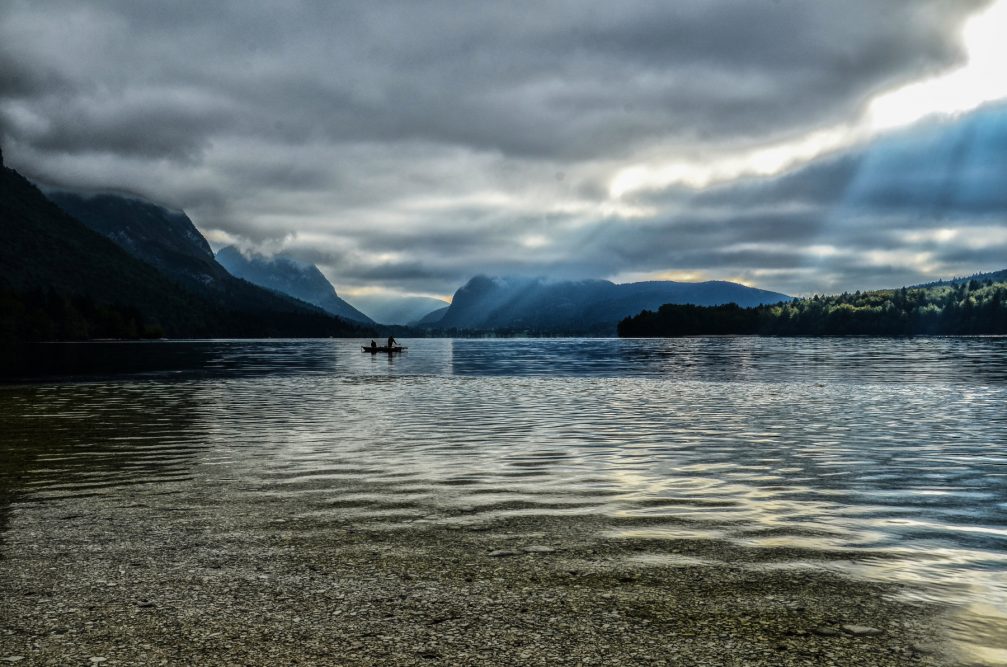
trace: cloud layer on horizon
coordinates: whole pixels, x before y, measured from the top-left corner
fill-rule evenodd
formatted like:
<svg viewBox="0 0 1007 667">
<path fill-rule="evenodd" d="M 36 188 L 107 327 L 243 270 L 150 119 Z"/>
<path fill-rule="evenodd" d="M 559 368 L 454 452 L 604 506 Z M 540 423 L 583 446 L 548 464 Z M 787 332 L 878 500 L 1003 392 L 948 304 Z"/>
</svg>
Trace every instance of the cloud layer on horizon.
<svg viewBox="0 0 1007 667">
<path fill-rule="evenodd" d="M 460 7 L 455 3 L 194 2 L 148 4 L 109 0 L 10 1 L 0 8 L 0 136 L 8 163 L 56 187 L 127 190 L 187 211 L 210 238 L 290 251 L 321 266 L 342 292 L 374 286 L 415 293 L 446 294 L 474 273 L 631 278 L 663 275 L 735 279 L 790 293 L 884 286 L 1005 265 L 1002 181 L 1007 177 L 1005 116 L 997 109 L 918 127 L 773 178 L 749 179 L 700 191 L 673 187 L 613 201 L 607 189 L 614 174 L 628 164 L 673 155 L 697 160 L 799 135 L 856 116 L 877 93 L 956 67 L 964 58 L 957 32 L 965 19 L 989 4 L 983 0 L 856 0 L 840 3 L 718 1 L 511 3 Z"/>
</svg>

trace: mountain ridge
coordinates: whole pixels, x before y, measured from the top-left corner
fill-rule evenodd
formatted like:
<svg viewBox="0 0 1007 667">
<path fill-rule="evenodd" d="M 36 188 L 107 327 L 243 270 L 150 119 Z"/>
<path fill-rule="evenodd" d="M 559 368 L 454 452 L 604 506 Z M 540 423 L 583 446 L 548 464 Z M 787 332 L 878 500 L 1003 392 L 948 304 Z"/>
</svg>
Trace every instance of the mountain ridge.
<svg viewBox="0 0 1007 667">
<path fill-rule="evenodd" d="M 649 308 L 656 308 L 665 303 L 693 303 L 697 305 L 715 305 L 734 302 L 744 306 L 786 301 L 792 298 L 787 295 L 724 281 L 689 283 L 670 281 L 652 281 L 619 284 L 606 280 L 549 281 L 541 278 L 497 277 L 477 275 L 457 290 L 449 308 L 433 328 L 459 330 L 491 330 L 524 331 L 563 335 L 589 334 L 614 335 L 619 320 Z"/>
<path fill-rule="evenodd" d="M 114 242 L 136 258 L 150 265 L 188 289 L 213 302 L 218 308 L 254 311 L 270 311 L 281 314 L 305 311 L 322 313 L 318 307 L 295 297 L 261 287 L 232 274 L 217 261 L 208 243 L 186 214 L 140 198 L 108 193 L 95 194 L 58 190 L 50 193 L 50 199 L 75 219 Z"/>
<path fill-rule="evenodd" d="M 15 340 L 87 339 L 97 337 L 171 336 L 175 338 L 362 335 L 360 330 L 304 304 L 271 295 L 243 281 L 217 293 L 205 294 L 140 259 L 117 243 L 73 217 L 14 169 L 0 167 L 0 295 L 0 338 Z"/>
<path fill-rule="evenodd" d="M 1007 281 L 1007 268 L 995 271 L 974 273 L 968 276 L 951 278 L 952 279 L 942 279 L 912 286 L 910 289 L 915 288 L 923 288 L 959 285 L 963 283 L 968 283 L 972 281 L 983 282 L 1002 282 Z"/>
<path fill-rule="evenodd" d="M 339 296 L 333 286 L 314 264 L 307 264 L 283 255 L 268 257 L 258 254 L 247 255 L 234 246 L 227 246 L 216 253 L 215 260 L 231 274 L 266 289 L 293 297 L 316 306 L 333 315 L 366 324 L 375 324 L 372 319 Z"/>
<path fill-rule="evenodd" d="M 409 326 L 417 324 L 432 313 L 448 306 L 448 302 L 431 297 L 417 296 L 400 296 L 363 295 L 354 299 L 359 308 L 366 313 L 374 320 L 383 324 Z"/>
</svg>

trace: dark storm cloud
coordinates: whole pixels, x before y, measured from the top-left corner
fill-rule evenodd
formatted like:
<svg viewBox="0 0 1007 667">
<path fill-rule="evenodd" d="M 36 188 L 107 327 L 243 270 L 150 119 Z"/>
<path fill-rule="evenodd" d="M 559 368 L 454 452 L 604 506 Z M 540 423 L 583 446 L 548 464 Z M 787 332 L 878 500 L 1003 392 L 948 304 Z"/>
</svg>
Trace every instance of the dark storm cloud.
<svg viewBox="0 0 1007 667">
<path fill-rule="evenodd" d="M 567 3 L 500 3 L 460 9 L 457 3 L 259 3 L 14 2 L 6 9 L 5 54 L 25 65 L 56 70 L 70 82 L 70 99 L 50 87 L 45 94 L 62 98 L 67 111 L 87 111 L 99 95 L 111 102 L 138 86 L 151 89 L 149 111 L 160 109 L 198 137 L 219 131 L 216 114 L 195 114 L 171 104 L 180 89 L 189 88 L 213 96 L 231 114 L 232 132 L 276 133 L 290 141 L 420 140 L 463 145 L 510 154 L 581 159 L 627 152 L 662 135 L 726 139 L 775 133 L 843 116 L 883 85 L 908 80 L 958 59 L 957 45 L 947 30 L 982 3 L 975 1 L 862 0 L 844 3 L 772 2 L 690 0 L 685 2 Z M 70 28 L 81 33 L 68 44 L 55 42 Z M 71 47 L 65 57 L 53 57 L 53 49 Z M 67 21 L 68 28 L 50 29 L 49 24 Z M 77 98 L 74 88 L 96 93 Z M 69 115 L 52 123 L 66 125 Z"/>
<path fill-rule="evenodd" d="M 61 89 L 72 89 L 72 83 L 62 78 L 57 72 L 47 71 L 43 68 L 33 66 L 29 63 L 11 53 L 0 52 L 0 94 L 7 99 L 31 98 L 43 95 L 52 90 Z"/>
<path fill-rule="evenodd" d="M 960 64 L 959 28 L 986 0 L 851 0 L 840 4 L 799 0 L 682 0 L 677 2 L 349 3 L 313 1 L 274 3 L 251 1 L 145 3 L 105 0 L 9 0 L 0 7 L 0 135 L 8 162 L 40 180 L 66 187 L 125 189 L 188 211 L 215 242 L 246 242 L 315 258 L 338 284 L 447 292 L 473 272 L 517 272 L 574 277 L 695 269 L 715 277 L 744 277 L 787 292 L 814 290 L 806 270 L 824 251 L 831 259 L 830 280 L 858 280 L 859 253 L 904 245 L 914 213 L 922 210 L 922 229 L 939 228 L 950 218 L 983 216 L 1004 206 L 1004 190 L 968 185 L 1004 176 L 1003 152 L 989 152 L 991 126 L 975 129 L 969 148 L 956 139 L 959 183 L 920 164 L 917 175 L 895 173 L 870 149 L 823 160 L 783 177 L 742 182 L 701 192 L 678 190 L 638 196 L 613 214 L 606 190 L 615 171 L 637 161 L 681 155 L 692 158 L 797 135 L 857 116 L 870 96 Z M 889 221 L 884 233 L 861 220 L 873 212 Z"/>
<path fill-rule="evenodd" d="M 123 157 L 162 158 L 191 163 L 199 158 L 209 142 L 208 134 L 194 134 L 190 128 L 194 121 L 207 125 L 209 121 L 204 113 L 183 107 L 169 108 L 142 103 L 137 105 L 116 104 L 115 109 L 106 111 L 83 108 L 68 110 L 54 108 L 48 116 L 51 122 L 46 129 L 32 136 L 32 144 L 37 150 L 82 153 L 93 151 L 97 146 L 102 151 Z M 224 118 L 219 118 L 218 122 L 222 127 Z"/>
</svg>

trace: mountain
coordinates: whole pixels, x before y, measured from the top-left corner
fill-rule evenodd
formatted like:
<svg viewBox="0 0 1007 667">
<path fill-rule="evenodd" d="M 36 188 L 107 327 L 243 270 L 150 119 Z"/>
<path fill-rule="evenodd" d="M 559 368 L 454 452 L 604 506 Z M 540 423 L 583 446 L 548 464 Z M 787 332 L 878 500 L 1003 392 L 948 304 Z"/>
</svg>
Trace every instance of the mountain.
<svg viewBox="0 0 1007 667">
<path fill-rule="evenodd" d="M 84 194 L 62 191 L 49 192 L 49 198 L 80 222 L 114 242 L 127 252 L 221 309 L 270 314 L 277 319 L 296 313 L 322 314 L 321 310 L 301 300 L 263 288 L 234 276 L 217 262 L 208 243 L 183 212 L 171 210 L 141 199 L 113 194 Z"/>
<path fill-rule="evenodd" d="M 430 313 L 414 323 L 418 327 L 434 327 L 438 326 L 440 322 L 449 310 L 450 306 L 445 306 Z"/>
<path fill-rule="evenodd" d="M 924 288 L 944 286 L 955 286 L 974 281 L 981 283 L 990 282 L 994 283 L 1007 282 L 1007 269 L 997 271 L 973 274 L 965 277 L 959 277 L 946 280 L 940 280 L 914 286 L 914 288 Z"/>
<path fill-rule="evenodd" d="M 166 335 L 174 337 L 235 337 L 365 335 L 359 329 L 297 301 L 282 299 L 238 279 L 246 288 L 231 286 L 244 298 L 227 301 L 228 289 L 211 294 L 190 288 L 69 215 L 14 169 L 0 168 L 0 339 L 75 339 Z M 262 293 L 263 298 L 255 299 L 249 289 Z"/>
<path fill-rule="evenodd" d="M 84 194 L 66 191 L 53 190 L 46 193 L 48 198 L 77 220 L 116 243 L 132 255 L 182 282 L 210 283 L 223 273 L 215 265 L 212 251 L 207 241 L 183 212 L 170 210 L 142 199 L 112 194 Z"/>
<path fill-rule="evenodd" d="M 358 306 L 375 321 L 385 324 L 410 325 L 417 323 L 433 312 L 447 307 L 448 303 L 443 300 L 429 297 L 415 296 L 396 297 L 380 296 L 362 296 L 354 299 Z"/>
<path fill-rule="evenodd" d="M 291 258 L 280 255 L 269 257 L 256 254 L 246 255 L 232 245 L 219 250 L 215 260 L 231 274 L 261 287 L 285 294 L 317 306 L 329 313 L 346 319 L 369 324 L 374 324 L 370 318 L 339 297 L 331 284 L 315 265 L 302 263 Z"/>
<path fill-rule="evenodd" d="M 478 275 L 457 291 L 450 307 L 436 326 L 441 329 L 488 330 L 554 334 L 582 334 L 613 335 L 620 319 L 667 303 L 709 305 L 736 303 L 742 306 L 751 306 L 790 300 L 790 296 L 723 281 L 692 283 L 663 281 L 617 284 L 604 280 L 560 281 L 554 282 L 541 279 L 515 278 L 495 278 Z"/>
</svg>

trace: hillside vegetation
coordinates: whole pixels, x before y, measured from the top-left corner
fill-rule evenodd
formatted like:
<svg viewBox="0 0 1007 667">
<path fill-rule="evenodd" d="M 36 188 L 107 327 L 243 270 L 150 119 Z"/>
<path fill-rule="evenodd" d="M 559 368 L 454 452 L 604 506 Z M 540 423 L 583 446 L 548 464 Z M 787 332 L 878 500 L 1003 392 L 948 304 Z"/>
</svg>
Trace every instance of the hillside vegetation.
<svg viewBox="0 0 1007 667">
<path fill-rule="evenodd" d="M 625 337 L 662 337 L 696 335 L 749 334 L 795 336 L 842 335 L 879 335 L 886 336 L 1007 334 L 1007 282 L 972 280 L 955 284 L 943 284 L 927 287 L 848 293 L 832 296 L 819 296 L 744 309 L 734 304 L 709 307 L 666 304 L 655 311 L 644 311 L 619 323 L 619 335 Z"/>
</svg>

